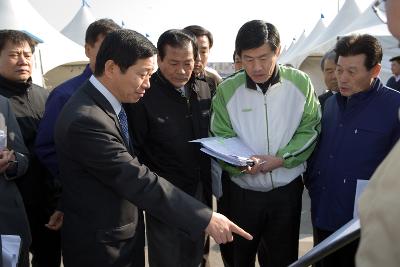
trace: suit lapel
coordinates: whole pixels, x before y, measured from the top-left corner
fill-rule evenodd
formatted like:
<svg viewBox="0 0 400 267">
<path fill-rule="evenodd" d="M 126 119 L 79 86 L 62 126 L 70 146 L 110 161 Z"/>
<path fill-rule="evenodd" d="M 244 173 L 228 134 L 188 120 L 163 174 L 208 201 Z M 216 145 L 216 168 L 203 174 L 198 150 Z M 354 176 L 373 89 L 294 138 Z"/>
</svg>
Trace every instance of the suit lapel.
<svg viewBox="0 0 400 267">
<path fill-rule="evenodd" d="M 108 100 L 96 89 L 90 81 L 87 81 L 87 86 L 84 86 L 83 90 L 85 90 L 85 93 L 92 97 L 97 104 L 114 122 L 115 126 L 118 130 L 120 137 L 120 139 L 125 146 L 131 154 L 132 150 L 130 145 L 128 146 L 126 145 L 118 118 L 112 106 Z"/>
</svg>

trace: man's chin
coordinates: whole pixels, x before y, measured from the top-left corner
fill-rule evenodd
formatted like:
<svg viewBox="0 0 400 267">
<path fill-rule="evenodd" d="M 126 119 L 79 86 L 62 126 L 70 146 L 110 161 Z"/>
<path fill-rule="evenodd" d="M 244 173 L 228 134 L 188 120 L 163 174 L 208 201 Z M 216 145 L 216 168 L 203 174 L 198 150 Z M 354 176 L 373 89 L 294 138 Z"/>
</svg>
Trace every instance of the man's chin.
<svg viewBox="0 0 400 267">
<path fill-rule="evenodd" d="M 194 68 L 193 71 L 195 74 L 196 75 L 200 75 L 198 74 L 202 73 L 203 69 L 201 68 Z"/>
<path fill-rule="evenodd" d="M 351 90 L 344 88 L 340 88 L 339 91 L 341 95 L 347 97 L 351 95 L 352 94 Z"/>
<path fill-rule="evenodd" d="M 27 76 L 21 76 L 23 77 L 19 76 L 13 81 L 19 82 L 23 83 L 21 82 L 27 82 L 30 77 L 31 76 L 25 77 Z"/>
</svg>

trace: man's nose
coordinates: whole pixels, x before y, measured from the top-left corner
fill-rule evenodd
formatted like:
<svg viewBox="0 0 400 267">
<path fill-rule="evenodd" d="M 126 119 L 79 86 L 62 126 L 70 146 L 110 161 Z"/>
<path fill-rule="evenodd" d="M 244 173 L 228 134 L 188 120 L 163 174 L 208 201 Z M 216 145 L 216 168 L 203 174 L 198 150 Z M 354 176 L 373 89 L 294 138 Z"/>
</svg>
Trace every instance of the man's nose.
<svg viewBox="0 0 400 267">
<path fill-rule="evenodd" d="M 143 88 L 147 90 L 149 87 L 150 89 L 150 76 L 148 76 L 148 77 L 144 79 L 142 86 Z"/>
<path fill-rule="evenodd" d="M 27 65 L 29 63 L 29 59 L 27 58 L 22 54 L 20 55 L 19 55 L 17 63 L 20 65 Z"/>
<path fill-rule="evenodd" d="M 255 59 L 257 60 L 254 60 L 254 70 L 257 71 L 262 69 L 262 64 L 259 60 Z"/>
</svg>

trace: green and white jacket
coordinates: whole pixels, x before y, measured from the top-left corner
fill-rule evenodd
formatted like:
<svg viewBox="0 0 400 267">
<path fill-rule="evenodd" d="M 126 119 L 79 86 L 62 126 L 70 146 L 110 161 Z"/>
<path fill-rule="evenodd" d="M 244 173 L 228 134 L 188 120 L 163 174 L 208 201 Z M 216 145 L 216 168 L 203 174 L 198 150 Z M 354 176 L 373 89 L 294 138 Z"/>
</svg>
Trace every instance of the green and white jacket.
<svg viewBox="0 0 400 267">
<path fill-rule="evenodd" d="M 261 88 L 246 75 L 245 71 L 238 72 L 229 77 L 218 86 L 216 94 L 213 99 L 212 104 L 211 133 L 216 136 L 227 137 L 237 136 L 258 155 L 272 155 L 282 157 L 284 161 L 284 166 L 265 174 L 260 173 L 256 175 L 241 174 L 239 169 L 221 162 L 221 167 L 229 172 L 232 180 L 243 188 L 258 191 L 268 191 L 276 187 L 286 185 L 304 172 L 306 167 L 306 161 L 314 149 L 320 129 L 321 112 L 319 103 L 314 91 L 310 78 L 304 72 L 291 68 L 277 65 L 272 83 L 264 95 Z"/>
</svg>

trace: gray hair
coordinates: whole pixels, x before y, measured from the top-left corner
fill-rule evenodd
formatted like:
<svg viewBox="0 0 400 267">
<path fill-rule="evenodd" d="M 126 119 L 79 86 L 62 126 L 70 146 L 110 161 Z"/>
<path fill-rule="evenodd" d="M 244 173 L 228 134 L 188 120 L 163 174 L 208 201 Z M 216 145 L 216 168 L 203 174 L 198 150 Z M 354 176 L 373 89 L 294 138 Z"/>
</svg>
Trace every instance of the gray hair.
<svg viewBox="0 0 400 267">
<path fill-rule="evenodd" d="M 327 59 L 330 60 L 334 61 L 335 63 L 336 59 L 336 52 L 333 50 L 328 51 L 322 58 L 321 61 L 320 65 L 321 63 L 321 70 L 324 71 L 324 64 Z"/>
</svg>

